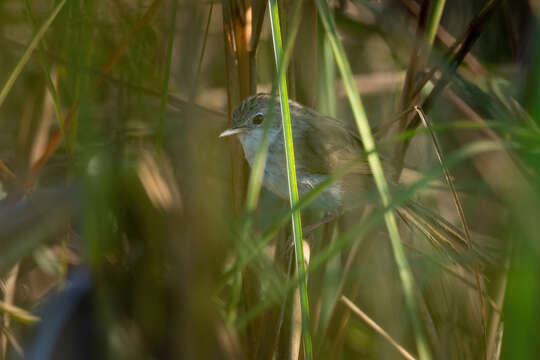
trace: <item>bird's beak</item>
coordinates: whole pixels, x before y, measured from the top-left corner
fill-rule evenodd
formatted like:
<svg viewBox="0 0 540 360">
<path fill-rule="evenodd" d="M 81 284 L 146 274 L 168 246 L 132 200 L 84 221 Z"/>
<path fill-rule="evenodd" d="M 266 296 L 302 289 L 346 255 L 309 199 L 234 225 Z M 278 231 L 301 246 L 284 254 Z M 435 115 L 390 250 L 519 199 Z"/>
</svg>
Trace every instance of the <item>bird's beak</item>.
<svg viewBox="0 0 540 360">
<path fill-rule="evenodd" d="M 229 128 L 222 132 L 219 136 L 219 138 L 225 137 L 229 136 L 234 135 L 245 132 L 248 129 L 244 128 Z"/>
</svg>

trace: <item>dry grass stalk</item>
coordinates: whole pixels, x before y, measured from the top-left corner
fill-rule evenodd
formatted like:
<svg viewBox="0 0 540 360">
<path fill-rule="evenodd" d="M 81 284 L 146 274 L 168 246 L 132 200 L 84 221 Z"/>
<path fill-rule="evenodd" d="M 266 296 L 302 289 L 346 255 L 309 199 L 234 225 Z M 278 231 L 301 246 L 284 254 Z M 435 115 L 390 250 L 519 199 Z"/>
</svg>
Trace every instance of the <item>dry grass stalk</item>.
<svg viewBox="0 0 540 360">
<path fill-rule="evenodd" d="M 416 360 L 416 358 L 410 354 L 407 350 L 393 339 L 388 333 L 366 314 L 361 310 L 351 301 L 345 296 L 341 296 L 340 300 L 355 314 L 361 318 L 366 324 L 390 343 L 405 359 L 410 360 Z"/>
</svg>

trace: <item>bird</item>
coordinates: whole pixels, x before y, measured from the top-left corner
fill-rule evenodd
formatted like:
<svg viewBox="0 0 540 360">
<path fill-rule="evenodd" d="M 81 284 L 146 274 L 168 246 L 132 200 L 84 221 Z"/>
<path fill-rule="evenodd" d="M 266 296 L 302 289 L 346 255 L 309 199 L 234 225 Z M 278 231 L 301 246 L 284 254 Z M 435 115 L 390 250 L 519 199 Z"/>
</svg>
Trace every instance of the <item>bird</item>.
<svg viewBox="0 0 540 360">
<path fill-rule="evenodd" d="M 409 253 L 415 259 L 415 276 L 418 281 L 431 316 L 441 320 L 434 324 L 439 336 L 439 344 L 436 349 L 441 357 L 442 351 L 451 359 L 478 358 L 476 354 L 482 352 L 483 331 L 481 326 L 482 302 L 478 296 L 484 285 L 482 271 L 499 263 L 503 252 L 497 241 L 484 235 L 475 234 L 470 238 L 466 238 L 463 231 L 415 199 L 410 198 L 394 208 L 401 221 L 411 229 L 418 230 L 429 242 L 423 241 L 422 236 L 405 240 Z M 357 131 L 346 122 L 320 113 L 293 100 L 289 100 L 297 182 L 300 197 L 305 196 L 313 189 L 327 180 L 332 180 L 309 206 L 338 217 L 369 204 L 377 206 L 378 196 L 362 140 Z M 268 149 L 262 182 L 267 189 L 283 199 L 289 199 L 288 179 L 280 103 L 279 97 L 268 94 L 256 94 L 247 98 L 234 110 L 230 127 L 221 133 L 220 137 L 236 136 L 241 143 L 246 160 L 253 168 L 257 151 L 266 132 Z M 399 176 L 390 159 L 380 155 L 384 173 L 387 177 L 390 191 L 393 195 L 404 189 L 405 185 L 396 180 Z M 424 262 L 424 257 L 452 272 L 442 272 L 436 277 L 437 272 L 426 271 L 428 262 Z M 340 176 L 333 176 L 338 171 Z M 460 274 L 459 279 L 453 274 Z M 467 279 L 467 286 L 462 279 Z"/>
<path fill-rule="evenodd" d="M 377 193 L 372 174 L 361 139 L 357 131 L 344 121 L 322 114 L 293 100 L 289 100 L 297 182 L 300 197 L 304 196 L 339 170 L 347 168 L 347 172 L 330 183 L 309 206 L 313 208 L 337 215 L 376 201 Z M 219 137 L 236 136 L 241 143 L 246 161 L 253 167 L 257 150 L 267 128 L 268 150 L 262 182 L 265 187 L 280 198 L 289 199 L 289 193 L 285 150 L 279 97 L 271 94 L 259 93 L 246 98 L 233 111 L 230 127 L 222 132 Z M 409 200 L 396 208 L 397 213 L 405 222 L 421 231 L 435 246 L 456 259 L 471 251 L 483 261 L 492 261 L 491 257 L 475 246 L 471 248 L 462 230 L 413 199 Z M 389 159 L 382 157 L 383 170 L 389 181 L 390 190 L 395 193 L 404 187 L 394 181 L 396 172 Z"/>
<path fill-rule="evenodd" d="M 298 188 L 300 196 L 304 196 L 315 187 L 328 178 L 334 171 L 349 166 L 349 171 L 345 176 L 331 183 L 313 203 L 311 207 L 331 213 L 339 213 L 359 206 L 367 187 L 373 186 L 373 180 L 369 166 L 365 157 L 362 142 L 357 133 L 344 122 L 317 112 L 292 100 L 289 100 Z M 245 157 L 250 166 L 254 165 L 256 151 L 263 137 L 265 120 L 269 122 L 268 139 L 269 145 L 262 185 L 278 196 L 285 199 L 289 198 L 285 152 L 279 99 L 269 94 L 256 94 L 245 99 L 234 111 L 230 128 L 221 133 L 220 137 L 236 135 L 242 145 Z"/>
</svg>

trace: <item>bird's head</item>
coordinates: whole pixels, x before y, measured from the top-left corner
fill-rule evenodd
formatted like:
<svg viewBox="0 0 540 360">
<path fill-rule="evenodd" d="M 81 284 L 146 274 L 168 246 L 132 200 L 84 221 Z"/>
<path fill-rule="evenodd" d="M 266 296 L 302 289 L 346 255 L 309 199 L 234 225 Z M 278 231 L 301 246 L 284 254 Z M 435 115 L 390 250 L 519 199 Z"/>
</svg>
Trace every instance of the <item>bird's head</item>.
<svg viewBox="0 0 540 360">
<path fill-rule="evenodd" d="M 234 110 L 230 127 L 221 133 L 218 137 L 224 137 L 239 134 L 244 134 L 257 129 L 262 129 L 266 121 L 270 121 L 270 129 L 281 130 L 281 117 L 279 97 L 268 94 L 263 94 L 261 93 L 248 97 Z"/>
</svg>

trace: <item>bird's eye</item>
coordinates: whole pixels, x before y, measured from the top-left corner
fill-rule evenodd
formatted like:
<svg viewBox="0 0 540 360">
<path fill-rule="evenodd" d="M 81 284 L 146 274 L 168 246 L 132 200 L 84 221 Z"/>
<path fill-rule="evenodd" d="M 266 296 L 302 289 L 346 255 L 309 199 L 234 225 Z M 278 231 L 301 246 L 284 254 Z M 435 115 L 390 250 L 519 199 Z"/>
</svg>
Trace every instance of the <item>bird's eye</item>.
<svg viewBox="0 0 540 360">
<path fill-rule="evenodd" d="M 264 119 L 264 118 L 263 114 L 258 114 L 254 116 L 253 121 L 252 119 L 253 124 L 258 125 L 262 123 Z"/>
</svg>

